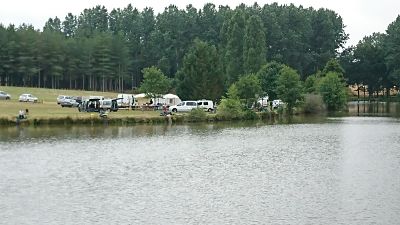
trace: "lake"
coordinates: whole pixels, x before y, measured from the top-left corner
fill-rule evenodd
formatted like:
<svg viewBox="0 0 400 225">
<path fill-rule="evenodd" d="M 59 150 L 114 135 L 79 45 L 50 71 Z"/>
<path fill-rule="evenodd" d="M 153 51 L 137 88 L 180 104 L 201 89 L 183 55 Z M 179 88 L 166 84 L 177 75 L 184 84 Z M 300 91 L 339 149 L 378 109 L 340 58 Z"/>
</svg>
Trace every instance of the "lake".
<svg viewBox="0 0 400 225">
<path fill-rule="evenodd" d="M 140 125 L 128 127 L 101 126 L 87 127 L 9 127 L 0 129 L 0 224 L 254 224 L 398 224 L 400 218 L 400 119 L 385 117 L 343 117 L 319 119 L 304 123 L 267 125 L 262 123 L 228 123 L 169 125 Z"/>
</svg>

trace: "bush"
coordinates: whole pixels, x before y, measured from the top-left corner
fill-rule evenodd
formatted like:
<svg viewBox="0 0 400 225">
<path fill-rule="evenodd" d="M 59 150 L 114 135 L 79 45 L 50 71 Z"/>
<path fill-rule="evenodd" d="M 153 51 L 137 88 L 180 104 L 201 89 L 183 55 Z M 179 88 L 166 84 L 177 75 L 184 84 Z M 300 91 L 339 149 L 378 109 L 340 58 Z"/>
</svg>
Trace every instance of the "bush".
<svg viewBox="0 0 400 225">
<path fill-rule="evenodd" d="M 238 119 L 242 118 L 243 114 L 243 111 L 241 103 L 239 99 L 233 98 L 225 98 L 223 99 L 222 99 L 217 111 L 217 117 L 226 120 L 231 120 Z"/>
<path fill-rule="evenodd" d="M 337 73 L 329 72 L 326 76 L 321 79 L 320 88 L 320 92 L 322 96 L 323 100 L 326 105 L 328 110 L 333 111 L 339 110 L 343 109 L 346 104 L 346 97 L 347 97 L 344 83 Z"/>
<path fill-rule="evenodd" d="M 304 112 L 313 114 L 318 113 L 325 111 L 325 105 L 324 103 L 321 95 L 311 94 L 306 94 L 304 100 Z"/>
<path fill-rule="evenodd" d="M 248 120 L 255 120 L 259 119 L 259 117 L 256 112 L 250 109 L 245 109 L 243 113 L 243 119 Z"/>
<path fill-rule="evenodd" d="M 188 115 L 188 120 L 192 122 L 206 121 L 207 119 L 207 113 L 203 110 L 205 109 L 199 108 L 195 109 L 193 109 Z"/>
</svg>

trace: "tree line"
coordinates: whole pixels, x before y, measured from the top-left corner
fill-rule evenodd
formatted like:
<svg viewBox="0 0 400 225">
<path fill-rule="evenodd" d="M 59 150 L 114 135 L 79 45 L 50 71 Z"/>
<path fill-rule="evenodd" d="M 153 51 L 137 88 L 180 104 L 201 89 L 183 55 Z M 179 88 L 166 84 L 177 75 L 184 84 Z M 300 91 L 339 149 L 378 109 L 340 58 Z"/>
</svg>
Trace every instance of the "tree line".
<svg viewBox="0 0 400 225">
<path fill-rule="evenodd" d="M 341 53 L 340 58 L 341 65 L 343 66 L 348 84 L 356 84 L 361 87 L 368 87 L 361 89 L 368 91 L 370 96 L 384 92 L 388 97 L 390 89 L 394 87 L 398 88 L 400 84 L 400 16 L 398 16 L 395 21 L 390 24 L 389 25 L 385 33 L 374 33 L 371 35 L 364 37 L 356 46 L 352 46 L 346 49 Z"/>
<path fill-rule="evenodd" d="M 233 9 L 227 6 L 219 6 L 209 3 L 198 9 L 189 4 L 185 9 L 180 9 L 173 5 L 166 7 L 164 11 L 156 15 L 152 8 L 146 8 L 141 11 L 130 5 L 122 9 L 118 8 L 110 11 L 103 6 L 98 6 L 85 10 L 78 15 L 68 13 L 63 20 L 57 18 L 49 18 L 41 32 L 30 25 L 23 24 L 17 27 L 13 25 L 6 27 L 0 24 L 0 85 L 6 85 L 112 91 L 125 91 L 139 86 L 143 80 L 143 69 L 155 66 L 171 80 L 172 88 L 185 98 L 195 97 L 220 98 L 232 84 L 248 74 L 258 73 L 263 66 L 271 62 L 287 65 L 297 71 L 302 80 L 322 69 L 330 59 L 335 58 L 349 36 L 344 31 L 344 25 L 341 17 L 333 11 L 326 9 L 303 8 L 290 5 L 267 4 L 262 6 L 256 4 L 249 6 L 243 4 Z"/>
</svg>

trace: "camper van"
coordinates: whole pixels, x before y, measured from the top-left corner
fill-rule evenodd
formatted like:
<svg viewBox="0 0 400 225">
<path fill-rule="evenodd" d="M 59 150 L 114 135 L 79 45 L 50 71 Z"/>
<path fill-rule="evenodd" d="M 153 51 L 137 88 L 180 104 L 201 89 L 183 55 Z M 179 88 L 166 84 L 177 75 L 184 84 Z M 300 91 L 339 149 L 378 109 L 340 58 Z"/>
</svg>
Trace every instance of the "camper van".
<svg viewBox="0 0 400 225">
<path fill-rule="evenodd" d="M 127 108 L 131 107 L 135 105 L 135 100 L 134 95 L 130 94 L 118 94 L 117 97 L 117 104 L 119 108 Z"/>
<path fill-rule="evenodd" d="M 201 99 L 203 100 L 198 100 L 197 103 L 198 108 L 202 108 L 206 111 L 211 112 L 214 110 L 214 105 L 213 101 L 209 100 Z"/>
<path fill-rule="evenodd" d="M 118 105 L 117 103 L 118 99 L 102 99 L 104 100 L 100 100 L 100 107 L 102 110 L 115 112 L 118 111 Z"/>
</svg>

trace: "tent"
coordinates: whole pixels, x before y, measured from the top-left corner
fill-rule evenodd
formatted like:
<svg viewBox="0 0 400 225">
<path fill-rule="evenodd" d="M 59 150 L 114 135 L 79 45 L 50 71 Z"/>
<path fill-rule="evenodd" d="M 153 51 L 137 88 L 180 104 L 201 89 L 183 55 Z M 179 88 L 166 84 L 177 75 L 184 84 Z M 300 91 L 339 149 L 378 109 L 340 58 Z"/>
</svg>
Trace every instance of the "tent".
<svg viewBox="0 0 400 225">
<path fill-rule="evenodd" d="M 165 99 L 165 104 L 170 106 L 172 105 L 176 105 L 182 102 L 180 98 L 176 95 L 172 94 L 167 94 L 163 96 L 163 99 Z"/>
<path fill-rule="evenodd" d="M 162 98 L 157 98 L 153 99 L 154 104 L 163 105 L 168 105 L 168 106 L 180 104 L 181 100 L 177 95 L 171 94 L 166 94 L 161 97 Z"/>
<path fill-rule="evenodd" d="M 142 94 L 138 94 L 134 95 L 135 100 L 137 105 L 139 105 L 139 106 L 148 104 L 150 102 L 150 98 L 147 97 L 145 93 L 140 93 Z"/>
</svg>

